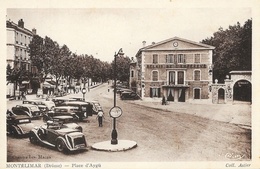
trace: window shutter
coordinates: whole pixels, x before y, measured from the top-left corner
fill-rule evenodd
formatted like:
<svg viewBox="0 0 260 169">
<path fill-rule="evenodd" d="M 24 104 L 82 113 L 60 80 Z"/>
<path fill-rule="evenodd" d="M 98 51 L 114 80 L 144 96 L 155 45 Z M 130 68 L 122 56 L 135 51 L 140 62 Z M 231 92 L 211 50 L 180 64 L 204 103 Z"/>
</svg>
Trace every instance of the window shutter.
<svg viewBox="0 0 260 169">
<path fill-rule="evenodd" d="M 150 97 L 152 97 L 152 88 L 150 88 Z"/>
<path fill-rule="evenodd" d="M 162 97 L 160 96 L 161 94 L 161 90 L 160 89 L 162 88 L 158 88 L 158 97 Z"/>
</svg>

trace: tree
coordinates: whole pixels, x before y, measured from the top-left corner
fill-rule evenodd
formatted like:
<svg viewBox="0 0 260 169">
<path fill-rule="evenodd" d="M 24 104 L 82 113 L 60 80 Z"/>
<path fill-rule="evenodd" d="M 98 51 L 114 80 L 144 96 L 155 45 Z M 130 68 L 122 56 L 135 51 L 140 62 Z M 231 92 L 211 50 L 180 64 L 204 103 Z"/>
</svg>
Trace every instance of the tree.
<svg viewBox="0 0 260 169">
<path fill-rule="evenodd" d="M 218 80 L 223 83 L 226 75 L 228 75 L 230 71 L 237 70 L 252 70 L 252 50 L 251 52 L 252 46 L 252 20 L 247 20 L 242 28 L 239 22 L 233 26 L 229 26 L 229 28 L 223 31 L 223 28 L 219 28 L 219 30 L 213 34 L 213 37 L 202 40 L 202 43 L 208 44 L 214 46 L 215 50 L 213 54 L 213 60 L 214 68 L 213 72 L 214 77 L 213 78 Z"/>
<path fill-rule="evenodd" d="M 37 76 L 38 76 L 40 82 L 42 83 L 45 81 L 46 77 L 52 73 L 53 73 L 54 65 L 58 64 L 59 63 L 54 63 L 55 59 L 57 56 L 59 52 L 59 47 L 58 43 L 54 41 L 50 38 L 46 36 L 45 39 L 44 39 L 37 35 L 34 35 L 30 44 L 29 45 L 30 50 L 29 50 L 31 58 L 32 64 L 32 65 L 37 67 L 38 72 Z"/>
<path fill-rule="evenodd" d="M 125 81 L 128 82 L 129 80 L 130 72 L 129 74 L 130 63 L 131 61 L 129 57 L 120 55 L 121 56 L 117 56 L 116 61 L 116 73 L 117 79 L 121 81 Z M 114 76 L 114 59 L 111 64 L 112 72 Z"/>
<path fill-rule="evenodd" d="M 8 64 L 6 68 L 6 78 L 7 84 L 10 83 L 14 83 L 14 91 L 17 87 L 17 85 L 22 86 L 22 81 L 26 81 L 30 80 L 32 76 L 31 76 L 30 72 L 22 67 L 15 66 L 14 68 L 10 68 L 12 67 Z"/>
</svg>

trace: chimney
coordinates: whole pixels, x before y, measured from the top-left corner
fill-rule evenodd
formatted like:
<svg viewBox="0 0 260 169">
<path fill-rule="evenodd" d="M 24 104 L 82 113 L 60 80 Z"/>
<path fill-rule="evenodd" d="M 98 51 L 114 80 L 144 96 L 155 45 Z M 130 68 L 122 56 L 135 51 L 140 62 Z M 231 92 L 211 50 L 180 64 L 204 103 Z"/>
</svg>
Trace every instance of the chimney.
<svg viewBox="0 0 260 169">
<path fill-rule="evenodd" d="M 143 43 L 143 47 L 147 46 L 146 45 L 146 41 L 141 42 Z"/>
<path fill-rule="evenodd" d="M 24 28 L 24 24 L 23 19 L 20 19 L 18 22 L 18 26 L 22 28 Z"/>
<path fill-rule="evenodd" d="M 36 29 L 34 27 L 32 30 L 33 35 L 36 35 Z"/>
</svg>

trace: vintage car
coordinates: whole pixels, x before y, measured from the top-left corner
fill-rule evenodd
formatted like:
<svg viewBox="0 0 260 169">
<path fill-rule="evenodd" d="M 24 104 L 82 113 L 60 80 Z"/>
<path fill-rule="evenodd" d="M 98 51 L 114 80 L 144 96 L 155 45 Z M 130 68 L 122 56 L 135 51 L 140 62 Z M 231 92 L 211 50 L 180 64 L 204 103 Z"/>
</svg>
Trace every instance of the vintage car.
<svg viewBox="0 0 260 169">
<path fill-rule="evenodd" d="M 45 125 L 38 127 L 33 128 L 30 132 L 29 137 L 30 142 L 34 144 L 41 144 L 49 146 L 54 147 L 60 152 L 75 151 L 79 150 L 86 149 L 87 145 L 86 140 L 84 134 L 77 129 L 69 128 L 59 121 L 48 121 Z"/>
<path fill-rule="evenodd" d="M 83 97 L 72 97 L 69 99 L 72 99 L 76 101 L 84 101 Z"/>
<path fill-rule="evenodd" d="M 97 101 L 86 101 L 89 102 L 91 105 L 92 103 L 93 108 L 92 106 L 92 114 L 96 114 L 97 115 L 99 111 L 102 111 L 103 113 L 103 110 L 99 102 Z"/>
<path fill-rule="evenodd" d="M 38 118 L 39 118 L 43 115 L 42 114 L 37 105 L 27 104 L 23 104 L 19 105 L 16 105 L 16 106 L 12 108 L 13 113 L 17 115 L 27 115 L 33 119 Z"/>
<path fill-rule="evenodd" d="M 56 107 L 52 110 L 54 111 L 47 112 L 49 113 L 43 115 L 43 121 L 47 121 L 52 119 L 53 117 L 58 116 L 64 116 L 62 115 L 72 116 L 74 121 L 78 121 L 79 119 L 79 118 L 76 114 L 75 112 L 78 111 L 78 107 L 68 106 L 58 106 L 60 107 Z"/>
<path fill-rule="evenodd" d="M 18 137 L 21 136 L 28 136 L 30 130 L 34 128 L 34 124 L 32 123 L 31 122 L 31 118 L 29 116 L 25 115 L 8 115 L 7 118 L 6 123 L 7 135 Z"/>
<path fill-rule="evenodd" d="M 47 106 L 43 104 L 41 100 L 23 100 L 23 104 L 28 104 L 37 105 L 39 109 L 42 113 L 46 111 L 47 110 Z"/>
<path fill-rule="evenodd" d="M 134 92 L 125 91 L 121 93 L 120 98 L 123 100 L 136 100 L 140 99 L 140 96 Z"/>
<path fill-rule="evenodd" d="M 75 97 L 71 98 L 76 100 L 77 101 L 79 101 L 86 102 L 92 105 L 92 114 L 96 114 L 100 111 L 104 112 L 103 111 L 103 110 L 99 102 L 95 100 L 93 101 L 94 100 L 90 100 L 84 101 L 83 98 L 79 97 Z"/>
<path fill-rule="evenodd" d="M 49 101 L 43 100 L 39 103 L 42 105 L 46 106 L 47 110 L 49 111 L 53 111 L 54 107 L 55 109 L 55 103 L 53 101 Z"/>
<path fill-rule="evenodd" d="M 68 106 L 77 107 L 77 111 L 75 111 L 76 115 L 78 116 L 80 121 L 84 120 L 82 119 L 89 117 L 87 116 L 92 116 L 92 109 L 93 105 L 87 102 L 77 101 L 69 101 L 68 102 L 64 102 L 64 103 L 60 105 L 62 106 Z"/>
<path fill-rule="evenodd" d="M 53 98 L 52 101 L 54 102 L 55 106 L 60 106 L 61 105 L 65 102 L 76 101 L 75 99 L 69 98 L 59 97 L 55 97 L 57 98 Z"/>
</svg>

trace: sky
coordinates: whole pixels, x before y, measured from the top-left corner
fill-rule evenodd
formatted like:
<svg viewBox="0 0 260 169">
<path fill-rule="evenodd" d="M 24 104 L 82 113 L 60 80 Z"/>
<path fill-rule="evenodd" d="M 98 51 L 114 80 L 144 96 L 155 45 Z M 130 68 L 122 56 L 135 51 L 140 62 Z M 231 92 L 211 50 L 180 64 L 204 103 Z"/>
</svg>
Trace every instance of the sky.
<svg viewBox="0 0 260 169">
<path fill-rule="evenodd" d="M 130 57 L 135 57 L 136 53 L 142 46 L 143 40 L 148 45 L 154 42 L 159 42 L 176 36 L 182 38 L 198 42 L 213 35 L 220 27 L 227 29 L 229 25 L 235 25 L 238 21 L 242 26 L 246 20 L 251 19 L 252 15 L 251 8 L 162 8 L 75 8 L 7 8 L 6 13 L 6 19 L 18 23 L 18 19 L 23 19 L 25 27 L 31 31 L 34 27 L 37 31 L 37 34 L 43 37 L 47 36 L 58 42 L 61 47 L 64 44 L 68 46 L 71 51 L 79 55 L 84 54 L 92 55 L 101 60 L 111 62 L 115 54 L 121 47 L 126 56 Z"/>
</svg>

